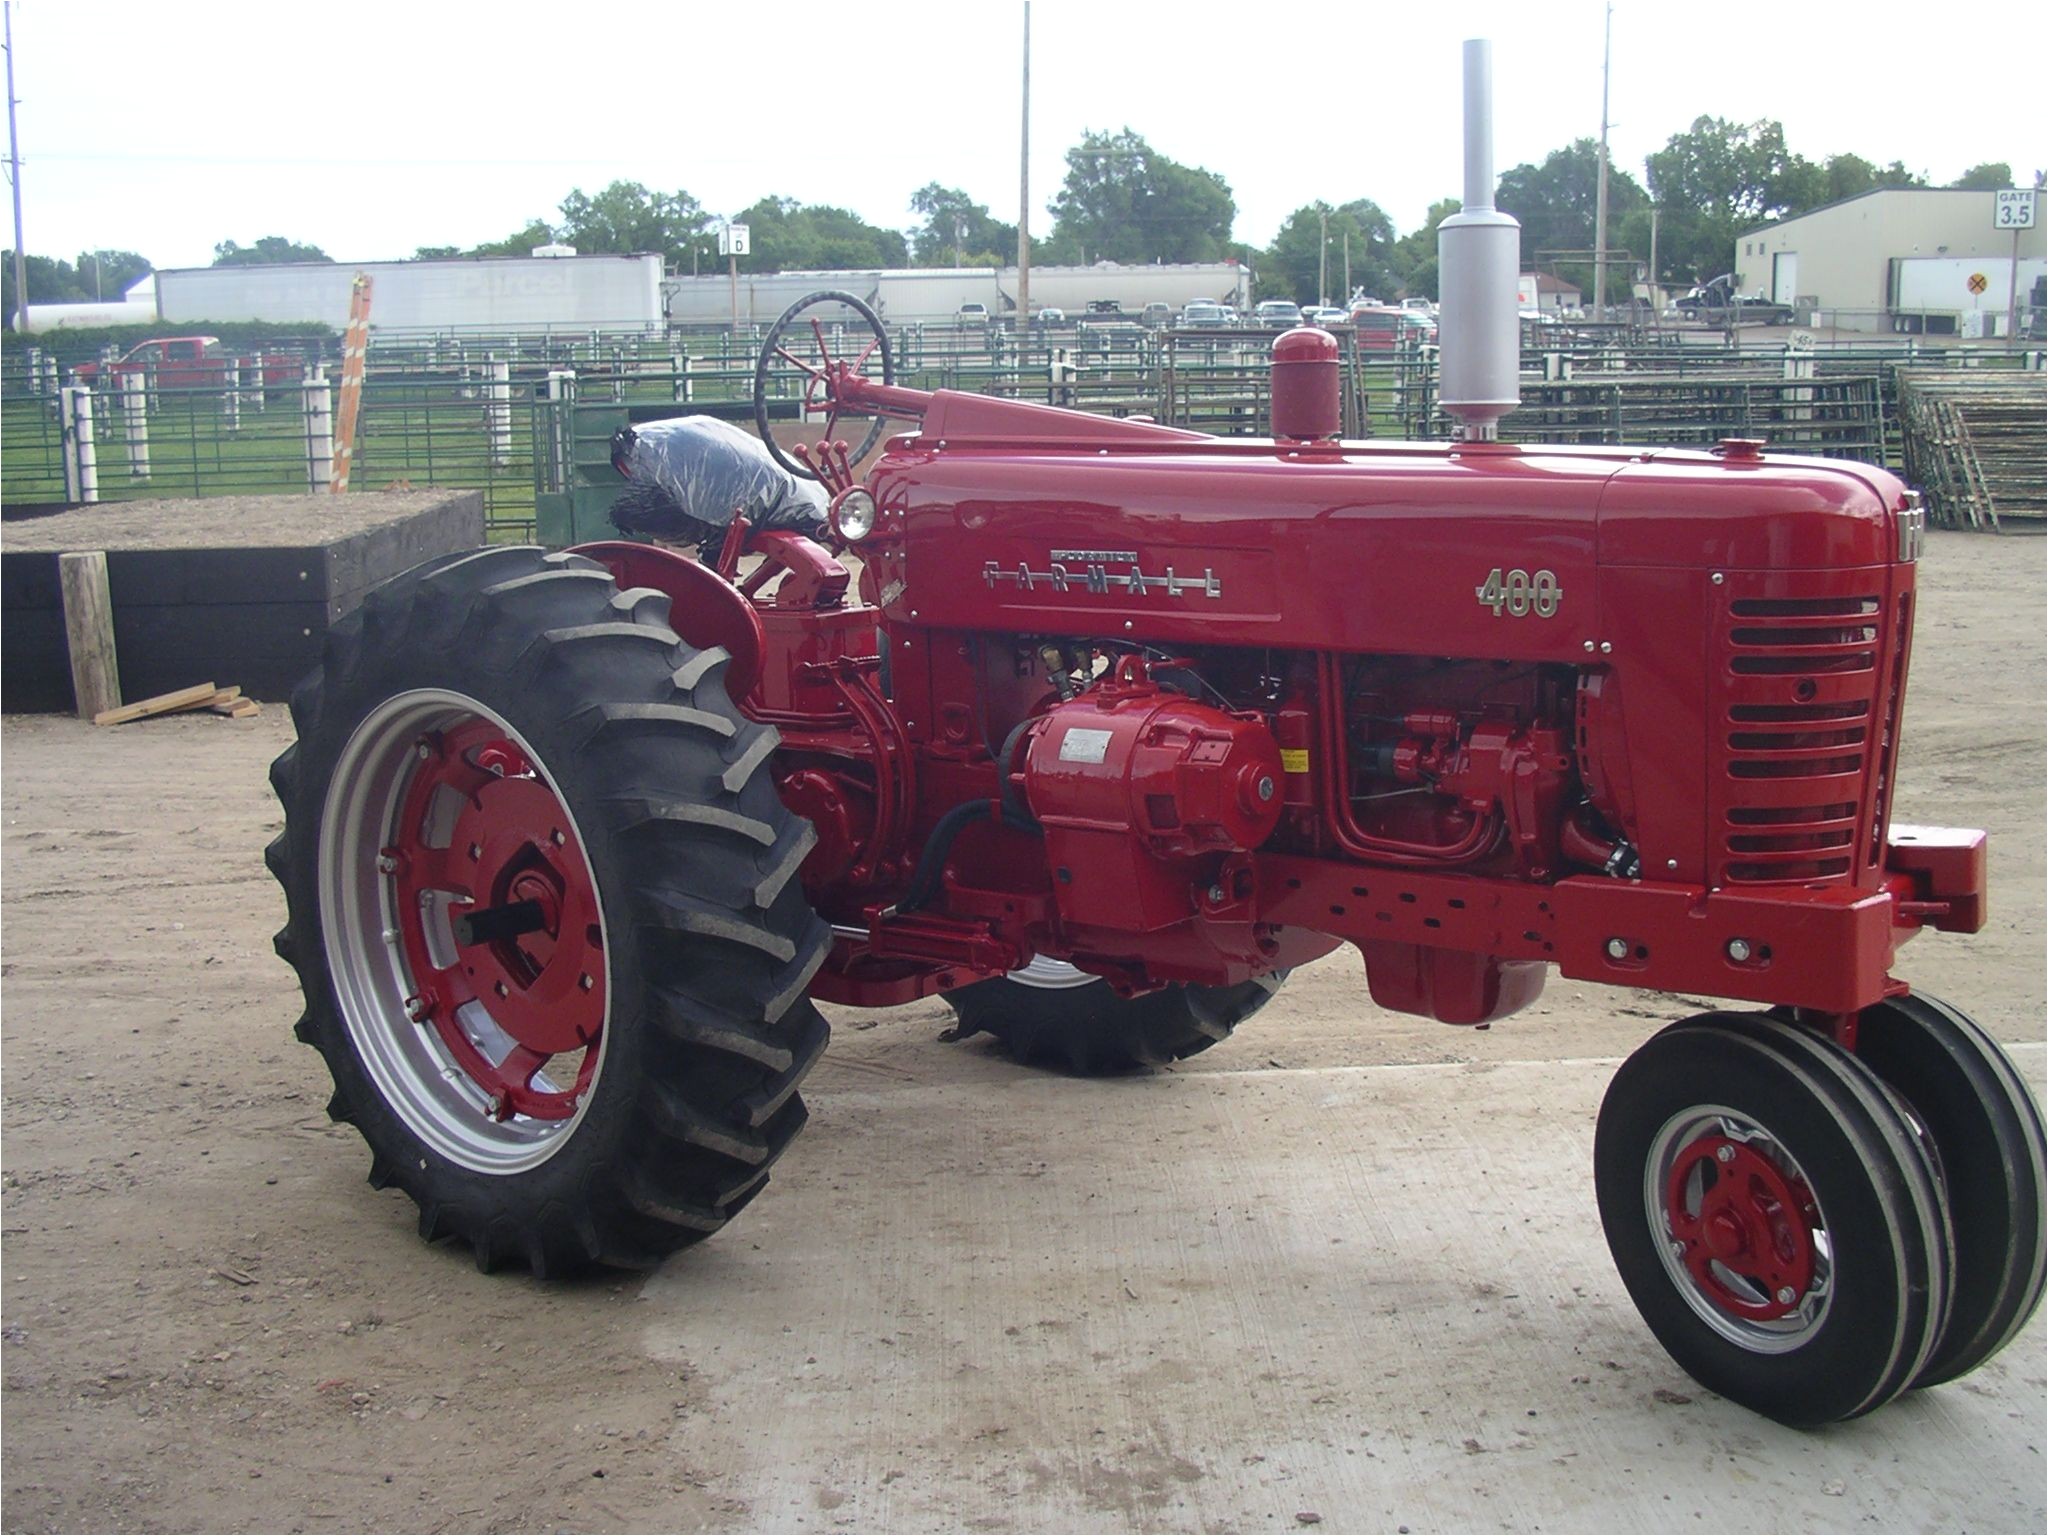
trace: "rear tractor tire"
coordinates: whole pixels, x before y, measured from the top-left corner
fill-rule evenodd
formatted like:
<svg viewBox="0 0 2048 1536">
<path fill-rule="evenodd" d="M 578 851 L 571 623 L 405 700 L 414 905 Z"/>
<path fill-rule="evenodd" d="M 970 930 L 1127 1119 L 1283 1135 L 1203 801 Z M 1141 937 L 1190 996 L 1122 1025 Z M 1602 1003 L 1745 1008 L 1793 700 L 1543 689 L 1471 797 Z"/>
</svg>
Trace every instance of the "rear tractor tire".
<svg viewBox="0 0 2048 1536">
<path fill-rule="evenodd" d="M 946 995 L 959 1020 L 949 1040 L 985 1033 L 995 1037 L 1021 1064 L 1062 1068 L 1080 1076 L 1108 1075 L 1164 1066 L 1196 1054 L 1227 1038 L 1238 1025 L 1265 1005 L 1287 976 L 1284 970 L 1228 987 L 1173 985 L 1133 998 L 1120 998 L 1107 982 L 1065 963 L 1041 958 L 1013 975 L 973 984 Z"/>
<path fill-rule="evenodd" d="M 757 1194 L 806 1117 L 796 1088 L 826 1044 L 827 1027 L 805 990 L 831 942 L 794 876 L 814 833 L 781 805 L 769 773 L 776 733 L 739 715 L 725 693 L 723 649 L 695 650 L 668 628 L 667 598 L 647 588 L 621 591 L 597 562 L 528 548 L 495 548 L 429 562 L 378 590 L 330 632 L 322 665 L 291 701 L 299 739 L 271 768 L 286 827 L 266 853 L 289 906 L 276 949 L 297 970 L 307 1005 L 297 1034 L 322 1054 L 335 1084 L 329 1115 L 355 1125 L 371 1149 L 370 1183 L 399 1186 L 418 1204 L 421 1236 L 466 1241 L 482 1270 L 519 1260 L 544 1277 L 598 1265 L 643 1268 L 716 1230 Z"/>
</svg>

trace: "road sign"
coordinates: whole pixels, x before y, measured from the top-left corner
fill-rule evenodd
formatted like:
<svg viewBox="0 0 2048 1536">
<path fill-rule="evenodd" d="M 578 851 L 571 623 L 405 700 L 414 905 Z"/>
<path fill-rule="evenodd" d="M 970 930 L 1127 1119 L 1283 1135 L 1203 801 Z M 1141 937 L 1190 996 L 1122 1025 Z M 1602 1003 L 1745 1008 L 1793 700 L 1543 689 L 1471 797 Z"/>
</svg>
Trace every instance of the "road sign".
<svg viewBox="0 0 2048 1536">
<path fill-rule="evenodd" d="M 750 227 L 744 224 L 730 223 L 721 227 L 719 239 L 719 254 L 731 256 L 747 256 L 750 252 Z"/>
<path fill-rule="evenodd" d="M 1986 275 L 1981 272 L 1974 272 L 1967 279 L 1968 290 L 1973 294 L 1982 294 L 1986 290 L 1988 283 Z"/>
<path fill-rule="evenodd" d="M 2000 189 L 1995 191 L 1994 227 L 2003 230 L 2032 229 L 2035 225 L 2036 193 L 2030 189 Z"/>
</svg>

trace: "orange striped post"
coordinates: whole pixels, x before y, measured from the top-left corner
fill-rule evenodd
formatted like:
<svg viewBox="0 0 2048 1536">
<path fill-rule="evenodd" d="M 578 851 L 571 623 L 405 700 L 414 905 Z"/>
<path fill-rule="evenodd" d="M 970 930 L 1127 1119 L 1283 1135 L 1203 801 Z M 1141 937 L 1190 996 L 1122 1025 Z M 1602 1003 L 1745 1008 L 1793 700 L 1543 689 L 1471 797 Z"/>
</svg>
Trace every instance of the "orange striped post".
<svg viewBox="0 0 2048 1536">
<path fill-rule="evenodd" d="M 372 293 L 372 278 L 359 271 L 353 280 L 349 313 L 343 343 L 342 374 L 340 384 L 340 418 L 336 434 L 330 488 L 337 495 L 347 490 L 359 415 L 366 362 L 367 336 Z"/>
</svg>

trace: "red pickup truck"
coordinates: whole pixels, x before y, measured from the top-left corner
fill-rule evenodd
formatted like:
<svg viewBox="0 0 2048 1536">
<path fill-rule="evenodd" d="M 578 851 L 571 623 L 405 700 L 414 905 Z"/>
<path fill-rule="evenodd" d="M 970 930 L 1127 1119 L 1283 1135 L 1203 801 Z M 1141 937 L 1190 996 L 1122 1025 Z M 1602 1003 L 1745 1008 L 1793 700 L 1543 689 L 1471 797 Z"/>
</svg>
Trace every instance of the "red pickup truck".
<svg viewBox="0 0 2048 1536">
<path fill-rule="evenodd" d="M 255 383 L 251 368 L 260 369 L 262 385 L 275 386 L 295 381 L 303 377 L 303 361 L 288 352 L 236 357 L 228 352 L 218 338 L 209 336 L 151 338 L 135 346 L 123 357 L 109 365 L 106 371 L 114 377 L 137 373 L 152 377 L 156 388 L 222 388 L 228 381 L 232 364 L 242 365 L 244 383 Z M 88 361 L 72 371 L 78 382 L 90 384 L 102 374 L 102 364 Z"/>
</svg>

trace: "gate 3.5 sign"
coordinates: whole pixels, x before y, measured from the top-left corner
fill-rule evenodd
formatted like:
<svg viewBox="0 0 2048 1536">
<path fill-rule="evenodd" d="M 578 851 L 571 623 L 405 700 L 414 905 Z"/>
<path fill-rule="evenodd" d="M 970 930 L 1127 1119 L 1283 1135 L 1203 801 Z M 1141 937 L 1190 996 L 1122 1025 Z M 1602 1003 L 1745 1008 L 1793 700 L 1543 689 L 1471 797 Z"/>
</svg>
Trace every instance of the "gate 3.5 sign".
<svg viewBox="0 0 2048 1536">
<path fill-rule="evenodd" d="M 2003 230 L 2032 229 L 2035 225 L 2036 193 L 2030 189 L 2001 189 L 1995 191 L 1994 227 Z"/>
</svg>

